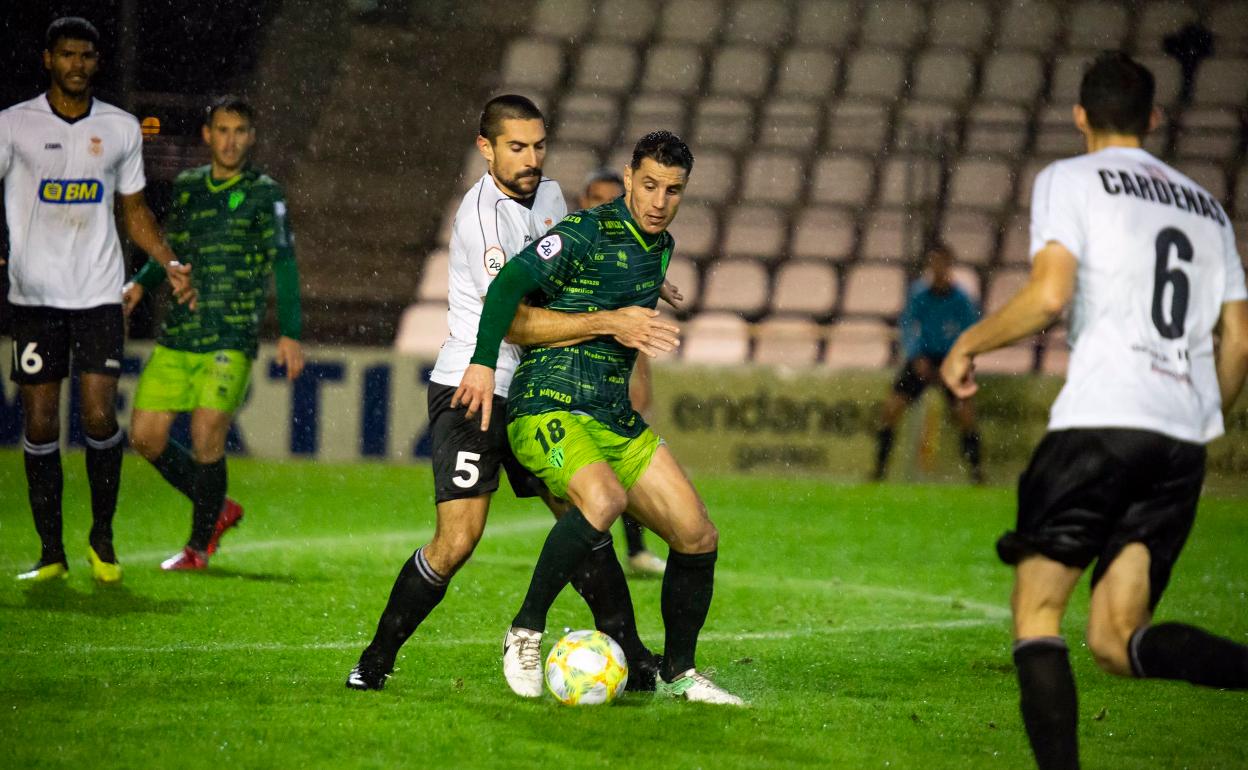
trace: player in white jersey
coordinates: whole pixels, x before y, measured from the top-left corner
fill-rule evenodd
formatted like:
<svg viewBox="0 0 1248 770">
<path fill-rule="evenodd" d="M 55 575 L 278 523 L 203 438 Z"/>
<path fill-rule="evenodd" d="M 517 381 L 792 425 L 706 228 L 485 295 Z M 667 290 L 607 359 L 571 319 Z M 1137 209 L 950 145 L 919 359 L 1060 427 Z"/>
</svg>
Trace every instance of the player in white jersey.
<svg viewBox="0 0 1248 770">
<path fill-rule="evenodd" d="M 0 178 L 4 179 L 6 216 L 10 235 L 10 301 L 13 306 L 13 381 L 19 385 L 24 417 L 24 451 L 30 503 L 42 547 L 40 560 L 18 580 L 43 581 L 66 576 L 68 570 L 62 539 L 62 473 L 59 449 L 60 382 L 69 374 L 71 357 L 81 376 L 81 416 L 86 435 L 86 462 L 94 512 L 87 557 L 96 580 L 117 583 L 122 575 L 113 546 L 112 525 L 120 477 L 123 432 L 117 426 L 115 404 L 124 340 L 121 294 L 124 266 L 113 214 L 114 195 L 121 199 L 123 222 L 132 241 L 165 265 L 179 301 L 193 301 L 187 267 L 178 266 L 145 201 L 141 132 L 135 117 L 91 97 L 91 81 L 98 68 L 98 31 L 84 19 L 66 16 L 49 26 L 43 60 L 52 80 L 48 92 L 0 112 Z"/>
<path fill-rule="evenodd" d="M 1053 407 L 1048 431 L 1020 480 L 1017 527 L 997 541 L 998 555 L 1017 570 L 1013 596 L 1014 658 L 1020 683 L 1022 715 L 1038 765 L 1043 768 L 1078 768 L 1076 692 L 1060 624 L 1070 595 L 1084 570 L 1095 561 L 1086 642 L 1100 668 L 1117 675 L 1177 679 L 1215 688 L 1248 688 L 1248 647 L 1182 623 L 1150 623 L 1193 522 L 1205 470 L 1205 444 L 1223 433 L 1223 416 L 1240 394 L 1248 368 L 1248 292 L 1229 219 L 1211 194 L 1141 148 L 1143 136 L 1158 122 L 1152 73 L 1122 53 L 1104 53 L 1085 71 L 1073 120 L 1086 138 L 1088 154 L 1049 165 L 1037 178 L 1032 199 L 1032 273 L 1029 283 L 1001 310 L 963 333 L 941 367 L 945 382 L 963 398 L 975 392 L 972 358 L 1044 329 L 1070 304 L 1071 356 L 1066 383 Z"/>
<path fill-rule="evenodd" d="M 433 539 L 407 559 L 397 578 L 375 635 L 345 682 L 350 689 L 381 690 L 402 645 L 444 597 L 449 580 L 470 557 L 483 532 L 491 496 L 498 487 L 500 469 L 504 469 L 517 497 L 540 496 L 557 516 L 570 509 L 570 503 L 553 497 L 539 480 L 512 456 L 502 420 L 485 433 L 466 417 L 466 408 L 452 408 L 451 399 L 475 350 L 478 324 L 487 288 L 508 259 L 568 214 L 560 186 L 540 173 L 546 150 L 546 130 L 542 114 L 528 98 L 505 94 L 489 101 L 483 110 L 476 144 L 489 169 L 464 197 L 456 215 L 450 247 L 449 336 L 438 357 L 428 392 L 437 521 Z M 658 319 L 656 311 L 635 307 L 580 316 L 526 307 L 501 347 L 494 402 L 504 412 L 507 391 L 521 352 L 516 345 L 567 344 L 606 334 L 652 355 L 675 348 L 677 328 Z M 621 644 L 630 662 L 630 689 L 653 689 L 657 661 L 639 640 L 627 584 L 608 535 L 571 581 L 589 604 L 597 626 Z"/>
</svg>

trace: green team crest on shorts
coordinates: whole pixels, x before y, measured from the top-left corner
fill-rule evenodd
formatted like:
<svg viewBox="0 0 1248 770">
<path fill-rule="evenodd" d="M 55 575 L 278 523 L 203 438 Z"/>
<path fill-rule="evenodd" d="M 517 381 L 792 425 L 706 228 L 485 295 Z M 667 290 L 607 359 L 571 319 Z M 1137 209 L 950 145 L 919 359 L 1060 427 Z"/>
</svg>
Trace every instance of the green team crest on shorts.
<svg viewBox="0 0 1248 770">
<path fill-rule="evenodd" d="M 557 469 L 560 469 L 564 467 L 564 452 L 562 446 L 556 446 L 550 450 L 547 456 L 547 461 L 550 466 Z"/>
</svg>

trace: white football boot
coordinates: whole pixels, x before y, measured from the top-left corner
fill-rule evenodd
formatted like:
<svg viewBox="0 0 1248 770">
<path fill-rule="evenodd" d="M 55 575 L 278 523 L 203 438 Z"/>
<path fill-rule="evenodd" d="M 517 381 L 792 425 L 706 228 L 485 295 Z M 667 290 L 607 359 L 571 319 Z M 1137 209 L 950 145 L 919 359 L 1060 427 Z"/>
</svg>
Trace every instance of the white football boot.
<svg viewBox="0 0 1248 770">
<path fill-rule="evenodd" d="M 628 557 L 630 567 L 638 574 L 660 576 L 664 574 L 666 566 L 666 561 L 649 550 L 642 550 Z"/>
<path fill-rule="evenodd" d="M 528 698 L 536 698 L 542 695 L 544 678 L 541 662 L 541 642 L 543 634 L 537 631 L 512 626 L 506 633 L 503 642 L 503 672 L 509 687 L 518 695 Z"/>
<path fill-rule="evenodd" d="M 745 702 L 739 697 L 728 692 L 694 669 L 689 669 L 669 683 L 659 678 L 656 685 L 658 692 L 674 697 L 680 697 L 692 702 L 699 702 L 717 705 L 746 706 Z"/>
</svg>

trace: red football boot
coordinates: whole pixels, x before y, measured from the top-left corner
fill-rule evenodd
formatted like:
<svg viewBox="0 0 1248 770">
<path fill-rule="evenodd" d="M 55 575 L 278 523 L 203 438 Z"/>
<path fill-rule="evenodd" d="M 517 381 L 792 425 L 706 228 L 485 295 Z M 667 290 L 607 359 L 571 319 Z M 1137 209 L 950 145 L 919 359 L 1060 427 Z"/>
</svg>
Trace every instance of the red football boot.
<svg viewBox="0 0 1248 770">
<path fill-rule="evenodd" d="M 162 562 L 161 569 L 167 571 L 186 571 L 205 570 L 208 566 L 208 557 L 187 546 L 181 551 Z"/>
<path fill-rule="evenodd" d="M 217 551 L 220 539 L 226 531 L 238 525 L 243 518 L 244 510 L 238 502 L 227 497 L 220 512 L 215 525 L 213 534 L 207 546 L 207 554 L 211 556 Z"/>
</svg>

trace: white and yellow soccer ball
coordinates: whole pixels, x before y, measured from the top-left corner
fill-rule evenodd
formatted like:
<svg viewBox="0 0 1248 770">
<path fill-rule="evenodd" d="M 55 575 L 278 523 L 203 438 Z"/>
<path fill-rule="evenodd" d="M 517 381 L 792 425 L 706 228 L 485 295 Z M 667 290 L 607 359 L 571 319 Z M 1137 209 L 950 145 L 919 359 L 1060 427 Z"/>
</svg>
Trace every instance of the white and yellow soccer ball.
<svg viewBox="0 0 1248 770">
<path fill-rule="evenodd" d="M 609 703 L 625 689 L 628 676 L 627 662 L 620 646 L 606 634 L 595 630 L 582 630 L 568 633 L 553 647 L 546 660 L 545 675 L 547 687 L 557 700 L 566 705 L 595 705 Z"/>
</svg>

